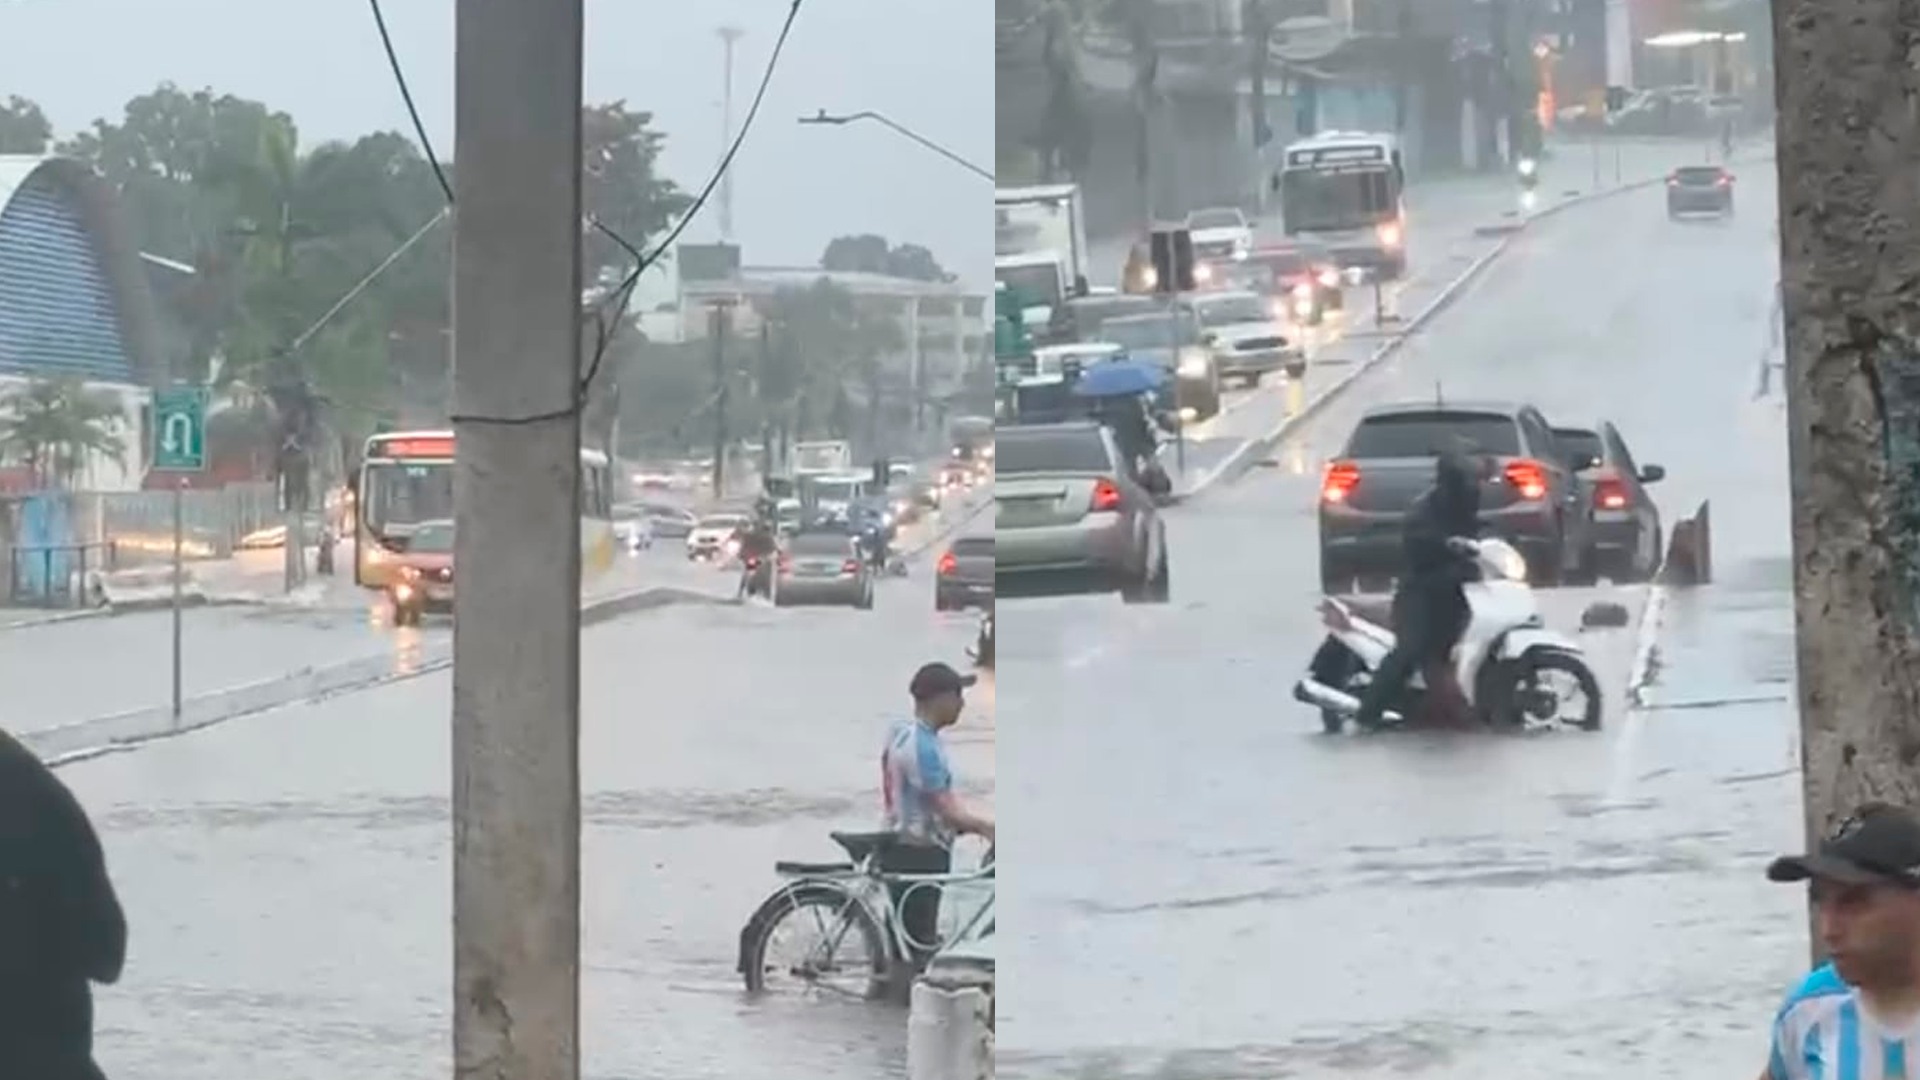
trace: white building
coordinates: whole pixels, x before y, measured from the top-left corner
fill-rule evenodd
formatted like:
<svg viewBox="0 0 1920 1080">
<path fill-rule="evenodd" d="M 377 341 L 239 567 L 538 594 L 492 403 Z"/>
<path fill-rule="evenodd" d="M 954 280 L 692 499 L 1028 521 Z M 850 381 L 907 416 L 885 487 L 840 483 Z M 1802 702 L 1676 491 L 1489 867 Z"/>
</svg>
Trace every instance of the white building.
<svg viewBox="0 0 1920 1080">
<path fill-rule="evenodd" d="M 813 267 L 738 266 L 727 276 L 686 280 L 680 275 L 677 256 L 671 269 L 642 283 L 633 305 L 642 330 L 651 340 L 680 342 L 705 340 L 710 332 L 710 305 L 717 300 L 735 300 L 729 333 L 746 341 L 759 335 L 763 310 L 754 305 L 787 290 L 805 289 L 824 278 L 863 302 L 885 305 L 900 323 L 902 349 L 882 361 L 907 378 L 920 397 L 939 397 L 959 389 L 969 364 L 986 355 L 990 327 L 986 294 L 957 282 L 934 282 L 862 272 L 832 272 Z"/>
</svg>

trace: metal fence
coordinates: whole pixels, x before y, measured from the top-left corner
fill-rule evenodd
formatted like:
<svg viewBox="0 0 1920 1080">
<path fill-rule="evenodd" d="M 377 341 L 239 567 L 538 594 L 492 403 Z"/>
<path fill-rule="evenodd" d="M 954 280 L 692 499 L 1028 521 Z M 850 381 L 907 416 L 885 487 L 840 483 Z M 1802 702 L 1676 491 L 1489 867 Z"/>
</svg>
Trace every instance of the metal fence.
<svg viewBox="0 0 1920 1080">
<path fill-rule="evenodd" d="M 174 493 L 165 491 L 128 492 L 44 492 L 0 498 L 0 557 L 7 569 L 7 600 L 18 603 L 53 603 L 35 597 L 69 591 L 73 575 L 97 569 L 117 569 L 165 563 L 172 558 Z M 182 491 L 182 556 L 193 560 L 230 557 L 247 535 L 280 523 L 277 493 L 273 483 L 232 484 L 220 489 Z"/>
<path fill-rule="evenodd" d="M 113 544 L 91 544 L 5 547 L 6 562 L 5 591 L 0 593 L 0 605 L 75 608 L 89 605 L 94 600 L 88 585 L 91 573 L 118 570 Z"/>
</svg>

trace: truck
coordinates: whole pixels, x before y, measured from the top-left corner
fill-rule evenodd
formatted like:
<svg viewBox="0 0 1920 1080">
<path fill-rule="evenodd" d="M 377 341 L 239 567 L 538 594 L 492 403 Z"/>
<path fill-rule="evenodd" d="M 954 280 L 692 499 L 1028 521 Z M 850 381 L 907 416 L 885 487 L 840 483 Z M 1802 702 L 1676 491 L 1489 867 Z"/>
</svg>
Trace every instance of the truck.
<svg viewBox="0 0 1920 1080">
<path fill-rule="evenodd" d="M 1049 327 L 1064 310 L 1065 299 L 1088 293 L 1087 265 L 1088 253 L 1083 205 L 1079 186 L 1071 183 L 996 189 L 995 281 L 1020 297 L 1025 325 L 1035 330 Z"/>
</svg>

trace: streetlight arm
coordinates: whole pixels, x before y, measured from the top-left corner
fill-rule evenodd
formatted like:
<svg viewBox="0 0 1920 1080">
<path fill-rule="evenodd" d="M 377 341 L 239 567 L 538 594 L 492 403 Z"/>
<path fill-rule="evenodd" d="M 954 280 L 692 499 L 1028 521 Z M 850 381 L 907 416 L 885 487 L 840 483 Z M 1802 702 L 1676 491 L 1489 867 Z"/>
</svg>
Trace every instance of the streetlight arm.
<svg viewBox="0 0 1920 1080">
<path fill-rule="evenodd" d="M 829 115 L 822 108 L 815 117 L 801 117 L 799 122 L 805 124 L 828 124 L 840 126 L 862 120 L 871 120 L 877 122 L 975 174 L 991 181 L 997 179 L 993 173 L 975 164 L 954 152 L 879 113 L 870 110 L 843 115 Z"/>
</svg>

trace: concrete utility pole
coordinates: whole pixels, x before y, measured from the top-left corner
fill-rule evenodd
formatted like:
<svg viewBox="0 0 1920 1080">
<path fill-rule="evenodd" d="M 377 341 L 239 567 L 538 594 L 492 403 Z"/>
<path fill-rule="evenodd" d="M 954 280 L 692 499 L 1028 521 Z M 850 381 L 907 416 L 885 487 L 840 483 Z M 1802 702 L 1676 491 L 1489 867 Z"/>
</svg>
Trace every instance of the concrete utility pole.
<svg viewBox="0 0 1920 1080">
<path fill-rule="evenodd" d="M 462 0 L 457 9 L 454 340 L 456 558 L 463 585 L 454 642 L 453 728 L 455 1076 L 461 1080 L 577 1080 L 579 1072 L 579 610 L 581 126 L 583 0 Z"/>
<path fill-rule="evenodd" d="M 1899 0 L 1774 0 L 1775 72 L 1779 116 L 1777 158 L 1790 439 L 1798 669 L 1806 827 L 1816 839 L 1861 802 L 1873 798 L 1920 807 L 1920 613 L 1920 344 L 1920 297 L 1910 284 L 1920 275 L 1920 132 L 1908 105 L 1920 92 L 1920 74 L 1905 51 L 1913 4 Z"/>
</svg>

